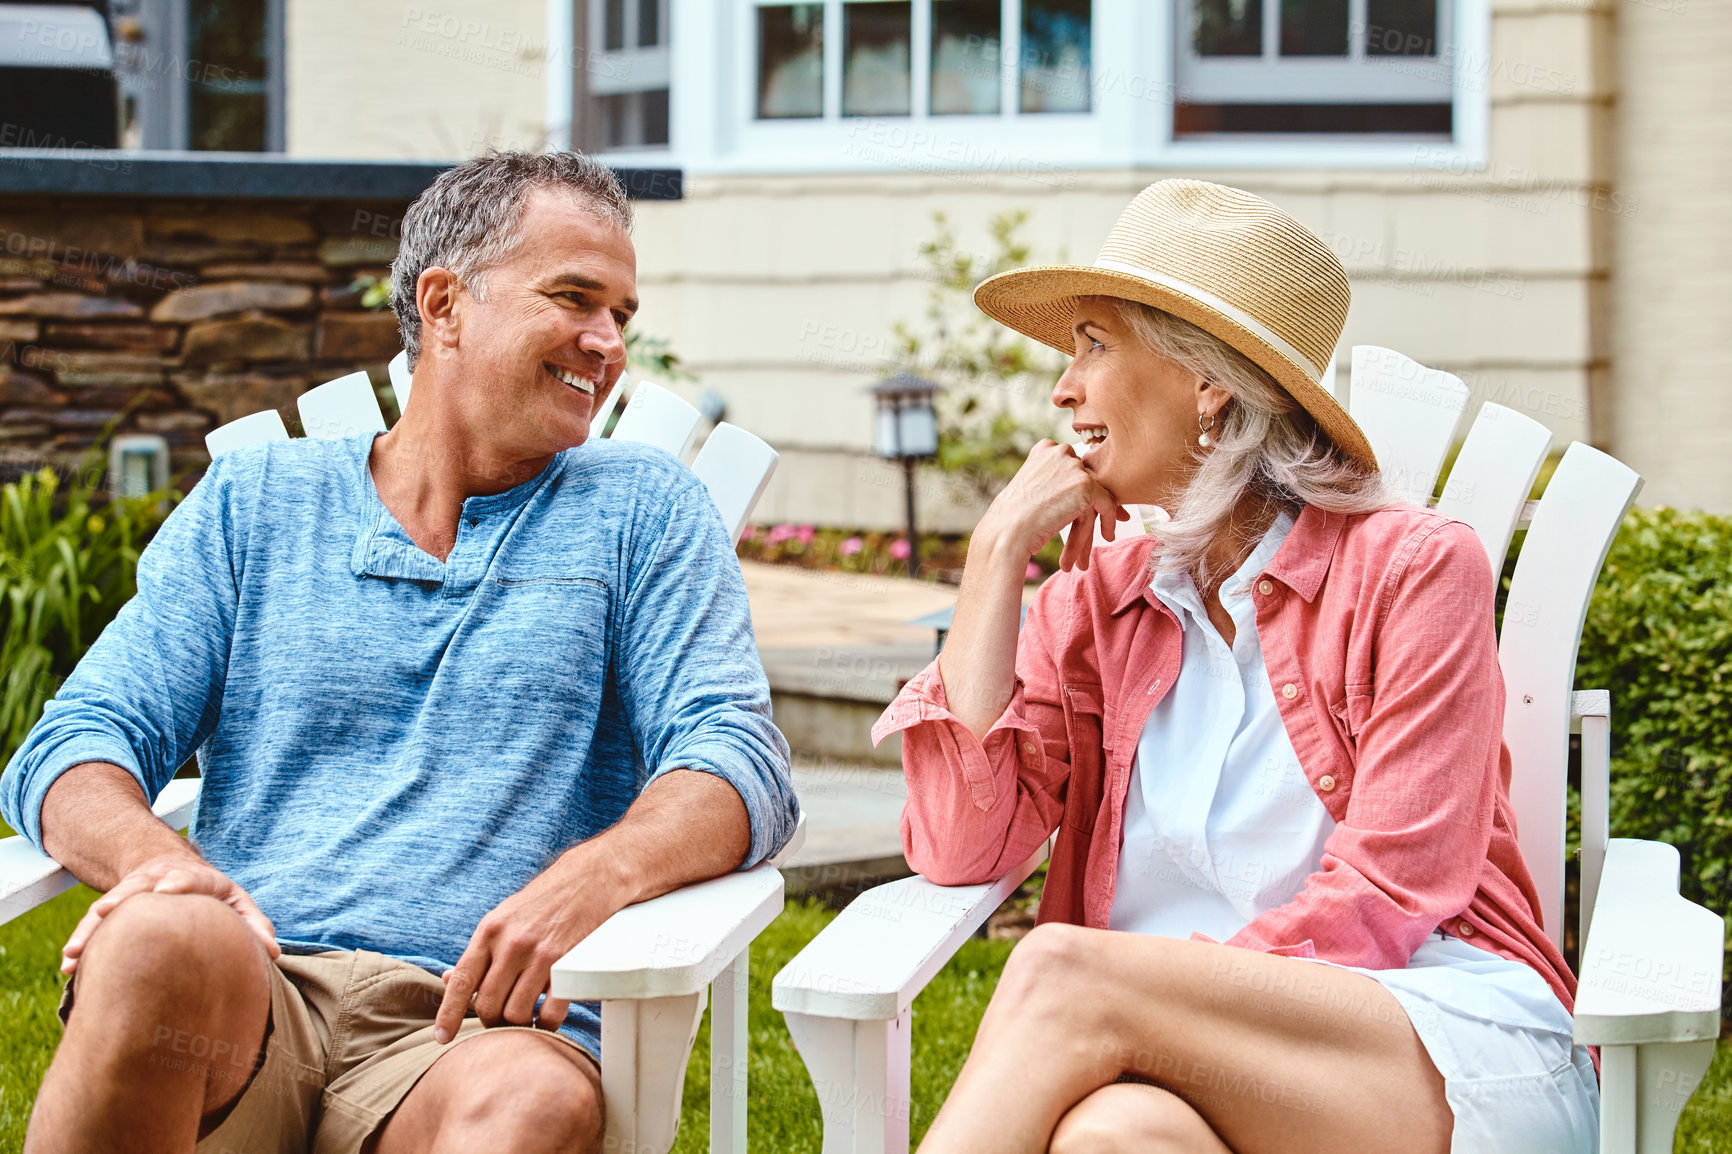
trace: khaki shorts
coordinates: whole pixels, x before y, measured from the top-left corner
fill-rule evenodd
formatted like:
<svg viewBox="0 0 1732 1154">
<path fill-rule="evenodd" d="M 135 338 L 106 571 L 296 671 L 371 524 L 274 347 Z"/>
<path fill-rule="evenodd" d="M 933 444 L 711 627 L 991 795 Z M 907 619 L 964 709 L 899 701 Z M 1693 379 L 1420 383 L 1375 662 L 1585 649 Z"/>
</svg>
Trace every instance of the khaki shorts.
<svg viewBox="0 0 1732 1154">
<path fill-rule="evenodd" d="M 454 1042 L 442 1046 L 433 1039 L 433 1020 L 444 993 L 443 981 L 422 968 L 369 951 L 330 951 L 312 956 L 280 955 L 271 971 L 270 1018 L 262 1061 L 258 1055 L 215 1056 L 195 1053 L 195 1039 L 177 1047 L 174 1037 L 163 1041 L 160 1061 L 210 1067 L 213 1080 L 228 1077 L 248 1085 L 224 1119 L 196 1145 L 201 1154 L 356 1154 L 439 1056 L 487 1029 L 476 1016 L 465 1017 Z M 67 983 L 58 1012 L 64 1025 L 73 1007 L 72 983 Z M 564 1035 L 535 1029 L 534 1033 L 559 1039 L 595 1061 L 594 1055 Z M 500 1026 L 492 1029 L 531 1030 L 528 1026 Z"/>
</svg>

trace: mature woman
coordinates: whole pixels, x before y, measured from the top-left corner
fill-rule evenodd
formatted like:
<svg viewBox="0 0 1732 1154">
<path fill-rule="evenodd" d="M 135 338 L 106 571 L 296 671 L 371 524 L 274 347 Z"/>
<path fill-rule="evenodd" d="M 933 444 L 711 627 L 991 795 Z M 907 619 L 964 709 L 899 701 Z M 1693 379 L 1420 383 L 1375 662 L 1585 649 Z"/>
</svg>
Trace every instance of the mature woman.
<svg viewBox="0 0 1732 1154">
<path fill-rule="evenodd" d="M 902 825 L 909 864 L 939 884 L 979 883 L 1010 870 L 1058 829 L 1038 926 L 1013 953 L 950 1098 L 928 1134 L 925 1151 L 1483 1152 L 1593 1151 L 1599 1095 L 1588 1052 L 1571 1044 L 1574 977 L 1541 928 L 1535 889 L 1515 843 L 1493 618 L 1494 576 L 1470 527 L 1388 497 L 1363 433 L 1318 382 L 1345 324 L 1350 292 L 1345 271 L 1322 241 L 1276 207 L 1238 189 L 1171 179 L 1150 186 L 1125 209 L 1094 266 L 1026 268 L 986 280 L 975 300 L 994 319 L 1075 356 L 1052 395 L 1071 415 L 1077 445 L 1039 444 L 974 531 L 953 627 L 941 658 L 907 686 L 878 727 L 903 732 L 909 798 Z M 1063 573 L 1048 582 L 1017 629 L 1024 570 L 1031 555 L 1068 524 Z M 1148 536 L 1090 549 L 1130 504 L 1158 504 L 1172 516 Z"/>
</svg>

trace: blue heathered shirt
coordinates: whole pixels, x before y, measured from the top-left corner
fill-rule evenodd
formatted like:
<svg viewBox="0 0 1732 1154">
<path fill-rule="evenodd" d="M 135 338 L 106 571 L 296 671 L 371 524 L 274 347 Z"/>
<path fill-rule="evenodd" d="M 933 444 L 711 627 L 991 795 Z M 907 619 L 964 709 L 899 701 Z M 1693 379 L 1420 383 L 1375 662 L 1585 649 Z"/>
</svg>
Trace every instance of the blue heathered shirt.
<svg viewBox="0 0 1732 1154">
<path fill-rule="evenodd" d="M 771 722 L 767 682 L 754 645 L 744 584 L 723 524 L 700 481 L 670 455 L 642 446 L 598 440 L 558 454 L 540 475 L 502 493 L 466 499 L 454 549 L 444 564 L 418 548 L 380 501 L 367 465 L 372 435 L 336 440 L 302 439 L 249 446 L 221 456 L 165 522 L 138 562 L 138 590 L 77 666 L 0 777 L 0 813 L 40 847 L 40 806 L 51 783 L 71 765 L 100 759 L 128 769 L 153 799 L 195 749 L 204 780 L 192 835 L 205 858 L 247 890 L 274 924 L 285 952 L 369 949 L 439 972 L 458 960 L 480 918 L 544 870 L 561 852 L 616 823 L 654 775 L 677 767 L 712 772 L 736 787 L 751 818 L 750 865 L 769 857 L 792 835 L 797 814 L 786 741 Z M 599 1054 L 598 1011 L 574 1005 L 564 1029 Z"/>
</svg>

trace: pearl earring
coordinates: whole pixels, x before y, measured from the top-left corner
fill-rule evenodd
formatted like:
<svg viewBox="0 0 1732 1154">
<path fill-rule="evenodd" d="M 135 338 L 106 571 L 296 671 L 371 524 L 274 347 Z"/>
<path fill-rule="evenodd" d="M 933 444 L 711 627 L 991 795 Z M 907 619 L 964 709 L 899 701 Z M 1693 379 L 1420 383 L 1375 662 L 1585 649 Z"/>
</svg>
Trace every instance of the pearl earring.
<svg viewBox="0 0 1732 1154">
<path fill-rule="evenodd" d="M 1198 425 L 1199 429 L 1198 444 L 1205 449 L 1213 446 L 1213 440 L 1209 435 L 1215 424 L 1215 418 L 1212 413 L 1207 416 L 1208 424 L 1204 424 L 1204 414 L 1199 413 L 1198 418 Z"/>
</svg>

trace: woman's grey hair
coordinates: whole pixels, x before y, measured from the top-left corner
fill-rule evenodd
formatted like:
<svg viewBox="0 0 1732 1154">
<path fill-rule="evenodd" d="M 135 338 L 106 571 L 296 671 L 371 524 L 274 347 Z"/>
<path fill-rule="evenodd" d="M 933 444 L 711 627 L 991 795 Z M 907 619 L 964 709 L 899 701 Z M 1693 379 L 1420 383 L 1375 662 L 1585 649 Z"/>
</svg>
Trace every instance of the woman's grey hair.
<svg viewBox="0 0 1732 1154">
<path fill-rule="evenodd" d="M 611 170 L 579 152 L 490 152 L 447 169 L 410 205 L 404 217 L 398 253 L 392 265 L 392 305 L 411 368 L 419 356 L 421 322 L 415 294 L 419 275 L 431 266 L 451 269 L 475 298 L 484 301 L 488 271 L 513 257 L 523 240 L 521 220 L 530 192 L 543 188 L 569 196 L 600 218 L 630 233 L 633 211 L 622 184 Z"/>
<path fill-rule="evenodd" d="M 1380 472 L 1364 468 L 1342 452 L 1308 413 L 1265 371 L 1229 345 L 1186 320 L 1136 302 L 1113 301 L 1121 319 L 1140 342 L 1155 353 L 1199 375 L 1227 392 L 1231 398 L 1220 410 L 1209 435 L 1215 446 L 1207 451 L 1193 442 L 1194 471 L 1170 513 L 1172 519 L 1157 529 L 1163 547 L 1154 564 L 1158 570 L 1184 569 L 1205 590 L 1231 573 L 1216 573 L 1207 556 L 1213 541 L 1230 530 L 1232 513 L 1246 494 L 1295 516 L 1306 503 L 1330 513 L 1359 514 L 1386 507 L 1395 502 Z"/>
</svg>

